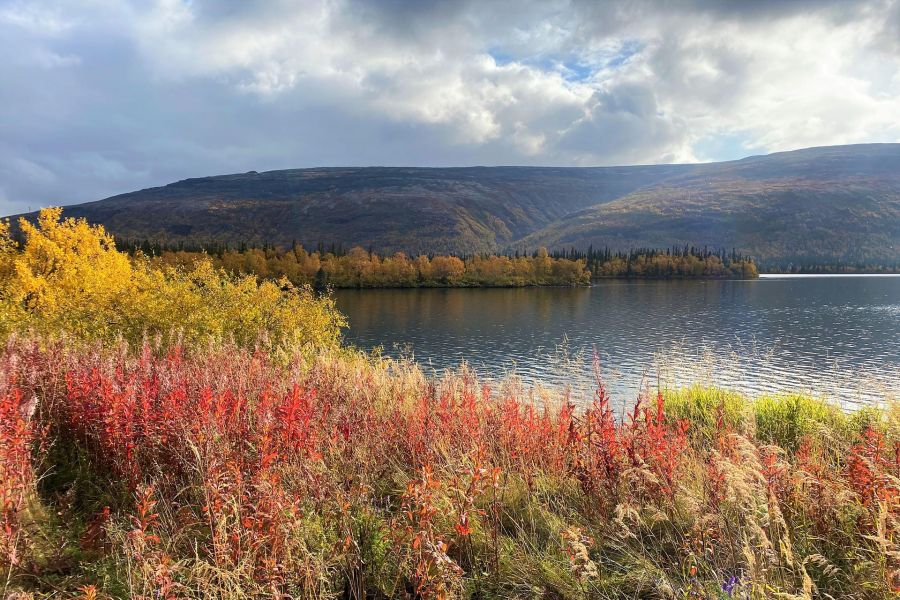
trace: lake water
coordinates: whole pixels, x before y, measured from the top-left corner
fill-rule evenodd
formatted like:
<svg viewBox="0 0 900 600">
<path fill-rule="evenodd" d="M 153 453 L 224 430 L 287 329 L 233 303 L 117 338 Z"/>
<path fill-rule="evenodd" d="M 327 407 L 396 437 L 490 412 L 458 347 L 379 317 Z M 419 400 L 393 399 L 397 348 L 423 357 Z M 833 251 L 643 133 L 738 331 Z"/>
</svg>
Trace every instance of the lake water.
<svg viewBox="0 0 900 600">
<path fill-rule="evenodd" d="M 589 399 L 593 386 L 592 356 L 597 352 L 607 384 L 616 398 L 631 399 L 644 384 L 687 385 L 695 382 L 714 383 L 751 394 L 797 390 L 823 395 L 849 406 L 900 396 L 900 277 L 857 276 L 831 277 L 777 276 L 748 281 L 610 281 L 583 288 L 340 290 L 335 293 L 338 305 L 351 321 L 345 340 L 367 350 L 380 345 L 387 355 L 412 357 L 430 372 L 457 367 L 464 361 L 484 377 L 496 379 L 513 373 L 526 384 L 537 382 L 557 389 L 568 385 L 576 399 Z"/>
</svg>

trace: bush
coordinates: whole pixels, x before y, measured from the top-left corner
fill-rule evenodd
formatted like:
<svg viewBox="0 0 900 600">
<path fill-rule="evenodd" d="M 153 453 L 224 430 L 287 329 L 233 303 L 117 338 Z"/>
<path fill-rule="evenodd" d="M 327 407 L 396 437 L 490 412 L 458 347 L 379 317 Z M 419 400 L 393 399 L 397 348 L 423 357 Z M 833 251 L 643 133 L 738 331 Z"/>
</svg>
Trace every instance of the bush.
<svg viewBox="0 0 900 600">
<path fill-rule="evenodd" d="M 231 276 L 204 259 L 188 267 L 158 267 L 140 256 L 133 260 L 116 249 L 111 236 L 100 226 L 91 226 L 85 220 L 61 219 L 61 209 L 42 209 L 36 225 L 21 219 L 20 226 L 24 241 L 20 248 L 12 241 L 7 223 L 0 230 L 0 335 L 26 329 L 54 336 L 63 334 L 82 340 L 111 340 L 121 337 L 137 345 L 143 336 L 178 332 L 182 340 L 194 345 L 205 340 L 231 338 L 243 346 L 254 344 L 262 337 L 274 346 L 313 345 L 336 345 L 345 322 L 329 296 L 317 297 L 309 287 L 296 287 L 287 282 L 258 282 L 254 276 Z"/>
</svg>

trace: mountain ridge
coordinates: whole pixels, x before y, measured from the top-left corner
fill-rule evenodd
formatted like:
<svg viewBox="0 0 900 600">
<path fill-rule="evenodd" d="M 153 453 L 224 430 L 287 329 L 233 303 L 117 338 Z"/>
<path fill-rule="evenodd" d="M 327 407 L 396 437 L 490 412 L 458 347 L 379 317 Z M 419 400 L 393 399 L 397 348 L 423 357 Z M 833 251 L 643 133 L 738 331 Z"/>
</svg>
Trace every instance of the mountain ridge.
<svg viewBox="0 0 900 600">
<path fill-rule="evenodd" d="M 641 246 L 703 245 L 734 248 L 765 260 L 870 261 L 900 262 L 900 144 L 861 144 L 800 149 L 715 163 L 589 167 L 474 166 L 470 167 L 317 167 L 196 177 L 65 208 L 64 214 L 101 223 L 120 238 L 192 243 L 216 242 L 287 245 L 297 241 L 311 248 L 319 243 L 368 246 L 380 252 L 471 253 L 521 249 L 600 246 L 623 249 Z"/>
</svg>

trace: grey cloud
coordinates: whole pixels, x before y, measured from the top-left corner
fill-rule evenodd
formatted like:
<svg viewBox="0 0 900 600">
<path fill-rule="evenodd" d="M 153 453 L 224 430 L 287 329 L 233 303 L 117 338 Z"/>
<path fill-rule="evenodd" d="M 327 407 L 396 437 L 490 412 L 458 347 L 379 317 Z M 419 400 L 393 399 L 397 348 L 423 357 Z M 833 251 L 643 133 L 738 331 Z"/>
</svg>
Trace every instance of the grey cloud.
<svg viewBox="0 0 900 600">
<path fill-rule="evenodd" d="M 609 164 L 693 159 L 693 144 L 720 135 L 741 138 L 747 147 L 776 151 L 795 144 L 899 140 L 900 79 L 896 79 L 900 32 L 900 0 L 716 2 L 712 0 L 592 2 L 577 0 L 480 2 L 463 0 L 430 3 L 407 0 L 336 1 L 244 0 L 100 4 L 0 1 L 0 93 L 0 212 L 10 213 L 45 204 L 79 202 L 197 175 L 321 165 Z"/>
<path fill-rule="evenodd" d="M 883 20 L 883 24 L 877 39 L 878 45 L 881 49 L 894 54 L 900 57 L 900 0 L 893 0 L 884 7 L 875 9 Z"/>
<path fill-rule="evenodd" d="M 685 124 L 679 120 L 663 113 L 653 90 L 648 87 L 635 84 L 623 84 L 610 91 L 598 92 L 592 97 L 588 114 L 572 126 L 558 141 L 558 151 L 571 155 L 586 155 L 592 157 L 594 162 L 605 159 L 628 163 L 671 162 L 677 158 L 685 133 Z"/>
</svg>

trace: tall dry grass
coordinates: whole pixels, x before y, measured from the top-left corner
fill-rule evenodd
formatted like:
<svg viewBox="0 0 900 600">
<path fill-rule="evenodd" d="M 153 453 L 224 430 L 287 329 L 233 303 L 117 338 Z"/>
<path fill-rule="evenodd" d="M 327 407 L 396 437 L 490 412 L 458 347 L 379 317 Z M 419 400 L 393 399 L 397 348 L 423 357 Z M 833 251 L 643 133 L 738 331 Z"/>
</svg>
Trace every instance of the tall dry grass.
<svg viewBox="0 0 900 600">
<path fill-rule="evenodd" d="M 535 598 L 888 598 L 900 588 L 897 538 L 900 525 L 900 415 L 896 408 L 851 414 L 809 398 L 777 397 L 751 402 L 733 393 L 699 388 L 638 398 L 626 415 L 616 414 L 600 380 L 592 404 L 579 407 L 529 396 L 517 385 L 489 387 L 465 371 L 429 380 L 413 365 L 337 349 L 279 357 L 223 343 L 185 350 L 169 345 L 130 351 L 124 346 L 71 349 L 65 343 L 13 337 L 0 354 L 0 552 L 4 593 L 38 597 L 236 598 Z"/>
</svg>

